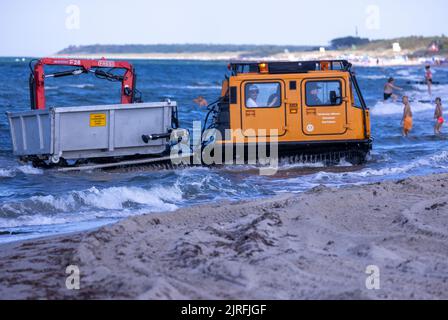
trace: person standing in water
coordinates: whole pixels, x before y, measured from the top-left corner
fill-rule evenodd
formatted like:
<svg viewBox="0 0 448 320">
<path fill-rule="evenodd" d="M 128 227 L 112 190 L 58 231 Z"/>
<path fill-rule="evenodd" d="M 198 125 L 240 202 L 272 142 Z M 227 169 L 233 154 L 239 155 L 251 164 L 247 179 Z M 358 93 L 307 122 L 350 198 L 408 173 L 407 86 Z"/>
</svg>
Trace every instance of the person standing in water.
<svg viewBox="0 0 448 320">
<path fill-rule="evenodd" d="M 428 92 L 431 97 L 432 95 L 432 90 L 433 80 L 433 76 L 430 65 L 427 65 L 425 69 L 426 69 L 425 76 L 425 80 L 428 87 Z"/>
<path fill-rule="evenodd" d="M 411 108 L 409 101 L 409 99 L 407 96 L 403 96 L 402 100 L 404 107 L 403 117 L 401 123 L 403 128 L 402 132 L 404 137 L 407 137 L 412 129 L 413 125 L 413 116 Z"/>
<path fill-rule="evenodd" d="M 396 101 L 398 97 L 394 94 L 394 90 L 403 90 L 402 88 L 395 86 L 394 81 L 395 83 L 395 79 L 391 77 L 392 78 L 389 78 L 387 83 L 385 84 L 384 89 L 384 101 L 386 101 L 391 98 L 392 98 L 393 102 L 397 102 Z"/>
<path fill-rule="evenodd" d="M 435 135 L 440 135 L 441 133 L 441 128 L 444 123 L 443 112 L 442 102 L 440 97 L 439 97 L 435 99 L 436 105 L 436 107 L 434 117 L 436 121 L 435 125 L 434 130 Z"/>
</svg>

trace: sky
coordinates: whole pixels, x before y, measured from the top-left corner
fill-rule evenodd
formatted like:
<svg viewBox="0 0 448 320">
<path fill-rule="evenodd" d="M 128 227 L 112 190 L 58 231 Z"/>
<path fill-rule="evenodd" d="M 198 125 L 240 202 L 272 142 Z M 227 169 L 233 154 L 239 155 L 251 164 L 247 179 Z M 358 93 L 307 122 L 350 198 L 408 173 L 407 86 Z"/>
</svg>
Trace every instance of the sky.
<svg viewBox="0 0 448 320">
<path fill-rule="evenodd" d="M 448 1 L 444 0 L 254 0 L 79 0 L 5 0 L 0 2 L 0 56 L 42 56 L 52 54 L 70 45 L 105 44 L 209 43 L 228 44 L 326 45 L 333 38 L 356 34 L 357 28 L 359 36 L 374 39 L 382 39 L 413 35 L 430 36 L 448 34 L 448 25 L 445 21 L 448 10 Z"/>
</svg>

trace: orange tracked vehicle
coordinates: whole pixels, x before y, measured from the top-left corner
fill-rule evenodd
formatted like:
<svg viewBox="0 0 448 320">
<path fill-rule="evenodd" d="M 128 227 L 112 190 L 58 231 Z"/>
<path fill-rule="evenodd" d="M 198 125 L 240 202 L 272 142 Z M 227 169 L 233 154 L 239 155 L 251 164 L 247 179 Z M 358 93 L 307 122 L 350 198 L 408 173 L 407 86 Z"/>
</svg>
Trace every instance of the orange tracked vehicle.
<svg viewBox="0 0 448 320">
<path fill-rule="evenodd" d="M 210 107 L 210 112 L 206 119 L 206 129 L 215 128 L 220 134 L 214 143 L 228 152 L 230 148 L 234 149 L 239 146 L 247 148 L 252 144 L 277 142 L 278 152 L 281 157 L 293 157 L 297 160 L 309 162 L 326 161 L 336 162 L 343 158 L 355 164 L 363 163 L 372 148 L 372 143 L 369 112 L 354 73 L 349 62 L 342 60 L 332 61 L 270 62 L 234 62 L 229 65 L 230 74 L 223 83 L 222 95 L 218 102 Z"/>
</svg>

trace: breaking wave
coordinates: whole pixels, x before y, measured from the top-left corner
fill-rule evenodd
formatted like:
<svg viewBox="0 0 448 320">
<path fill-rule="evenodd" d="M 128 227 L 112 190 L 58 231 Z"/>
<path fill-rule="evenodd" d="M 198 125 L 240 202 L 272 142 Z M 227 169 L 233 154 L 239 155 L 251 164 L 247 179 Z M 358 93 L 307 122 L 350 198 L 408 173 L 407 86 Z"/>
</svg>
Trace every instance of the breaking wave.
<svg viewBox="0 0 448 320">
<path fill-rule="evenodd" d="M 221 86 L 215 85 L 185 85 L 181 86 L 169 85 L 162 85 L 159 87 L 169 89 L 175 89 L 186 90 L 184 89 L 191 90 L 216 90 L 221 89 Z"/>
<path fill-rule="evenodd" d="M 357 77 L 359 79 L 379 80 L 387 80 L 386 76 L 382 75 L 362 75 Z"/>
<path fill-rule="evenodd" d="M 403 114 L 403 106 L 400 102 L 393 103 L 395 102 L 390 102 L 378 101 L 371 109 L 372 115 L 388 115 Z M 412 112 L 421 112 L 430 110 L 434 110 L 435 107 L 430 103 L 411 102 Z"/>
<path fill-rule="evenodd" d="M 25 165 L 16 167 L 8 168 L 0 168 L 0 178 L 11 178 L 15 177 L 18 173 L 22 173 L 28 175 L 39 175 L 43 174 L 43 170 L 41 169 L 35 168 L 30 165 Z"/>
<path fill-rule="evenodd" d="M 9 177 L 14 177 L 15 175 L 13 171 L 14 170 L 8 169 L 0 169 L 0 178 L 2 177 L 11 178 Z"/>
<path fill-rule="evenodd" d="M 178 186 L 166 187 L 154 187 L 148 190 L 137 187 L 113 187 L 100 190 L 96 187 L 81 191 L 73 191 L 68 194 L 56 196 L 55 195 L 35 196 L 29 198 L 22 201 L 6 203 L 0 206 L 0 228 L 7 228 L 19 226 L 36 225 L 57 224 L 101 217 L 119 217 L 151 212 L 172 211 L 178 208 L 175 203 L 182 200 L 182 193 Z"/>
<path fill-rule="evenodd" d="M 51 91 L 52 90 L 56 90 L 64 88 L 70 88 L 85 89 L 90 88 L 88 89 L 95 88 L 95 85 L 93 84 L 66 84 L 68 85 L 52 86 L 45 86 L 45 90 Z"/>
<path fill-rule="evenodd" d="M 408 173 L 414 169 L 423 167 L 427 167 L 443 169 L 448 169 L 448 151 L 442 151 L 442 152 L 428 157 L 424 157 L 417 160 L 413 161 L 406 165 L 396 166 L 387 167 L 378 169 L 371 168 L 367 168 L 363 170 L 356 172 L 348 172 L 340 174 L 336 174 L 324 172 L 320 172 L 315 178 L 316 181 L 325 176 L 334 179 L 338 180 L 341 178 L 360 178 L 379 177 L 394 176 Z M 357 181 L 362 179 L 353 179 L 353 181 Z"/>
</svg>

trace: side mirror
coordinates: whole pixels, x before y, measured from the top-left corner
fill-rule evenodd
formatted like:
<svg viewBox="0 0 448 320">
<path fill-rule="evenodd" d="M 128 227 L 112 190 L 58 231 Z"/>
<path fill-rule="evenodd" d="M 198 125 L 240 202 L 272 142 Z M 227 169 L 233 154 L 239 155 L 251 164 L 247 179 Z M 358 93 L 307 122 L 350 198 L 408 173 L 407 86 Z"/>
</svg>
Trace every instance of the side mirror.
<svg viewBox="0 0 448 320">
<path fill-rule="evenodd" d="M 342 97 L 337 96 L 337 95 L 336 91 L 330 91 L 330 101 L 331 105 L 337 105 L 340 103 L 338 102 L 342 100 Z"/>
</svg>

